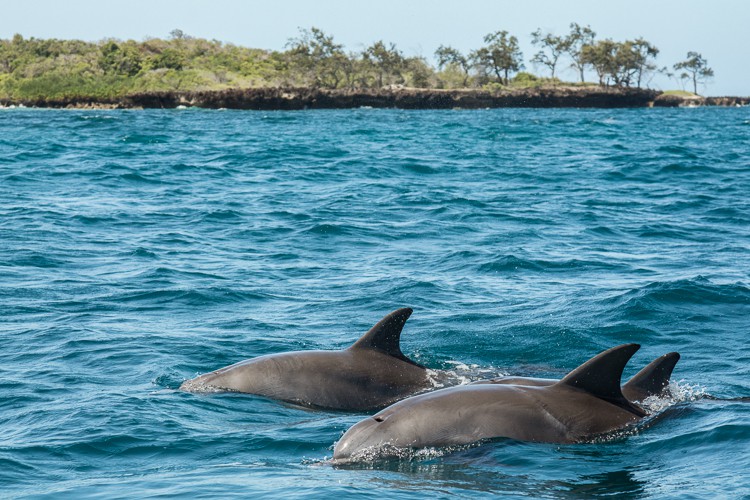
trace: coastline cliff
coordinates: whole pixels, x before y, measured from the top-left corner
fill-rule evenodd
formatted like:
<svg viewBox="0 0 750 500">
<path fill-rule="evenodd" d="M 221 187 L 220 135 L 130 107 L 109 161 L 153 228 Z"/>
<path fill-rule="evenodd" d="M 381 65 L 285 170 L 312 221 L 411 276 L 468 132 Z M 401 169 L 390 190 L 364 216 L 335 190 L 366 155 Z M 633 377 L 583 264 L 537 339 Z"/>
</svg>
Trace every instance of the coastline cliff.
<svg viewBox="0 0 750 500">
<path fill-rule="evenodd" d="M 339 90 L 308 88 L 274 88 L 268 87 L 197 91 L 168 91 L 135 93 L 120 97 L 108 98 L 81 97 L 24 99 L 17 100 L 0 99 L 0 106 L 13 106 L 86 109 L 90 108 L 131 109 L 191 107 L 213 109 L 276 110 L 332 109 L 345 109 L 362 107 L 412 109 L 472 109 L 495 108 L 631 108 L 654 107 L 735 106 L 750 106 L 750 97 L 704 97 L 692 95 L 675 95 L 649 89 L 632 88 L 556 86 L 492 91 L 477 89 L 443 90 L 439 89 L 399 88 Z"/>
<path fill-rule="evenodd" d="M 203 91 L 174 91 L 139 93 L 108 99 L 97 99 L 82 97 L 55 99 L 30 99 L 15 101 L 0 101 L 0 105 L 21 105 L 29 107 L 68 108 L 175 108 L 180 106 L 217 109 L 281 110 L 324 109 L 340 109 L 364 107 L 414 109 L 473 109 L 510 107 L 547 108 L 553 107 L 602 108 L 623 108 L 646 107 L 659 95 L 658 91 L 646 89 L 629 89 L 594 87 L 557 87 L 494 91 L 482 90 L 452 90 L 401 88 L 391 88 L 375 90 L 336 90 L 305 88 L 243 88 Z"/>
</svg>

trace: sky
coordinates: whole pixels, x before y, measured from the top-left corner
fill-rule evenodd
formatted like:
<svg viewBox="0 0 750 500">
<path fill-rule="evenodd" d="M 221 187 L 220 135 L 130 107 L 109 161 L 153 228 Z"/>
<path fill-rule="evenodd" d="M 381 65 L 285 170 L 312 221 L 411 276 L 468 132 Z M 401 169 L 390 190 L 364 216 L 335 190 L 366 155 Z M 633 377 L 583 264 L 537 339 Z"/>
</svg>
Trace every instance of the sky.
<svg viewBox="0 0 750 500">
<path fill-rule="evenodd" d="M 543 76 L 548 70 L 544 67 L 534 67 L 529 61 L 537 50 L 531 44 L 531 33 L 537 29 L 559 35 L 567 35 L 571 21 L 590 26 L 600 39 L 609 38 L 618 41 L 643 37 L 661 50 L 656 62 L 661 68 L 686 59 L 688 50 L 701 53 L 715 73 L 713 80 L 697 90 L 704 95 L 750 96 L 750 0 L 632 0 L 622 1 L 586 0 L 382 0 L 365 2 L 361 0 L 66 0 L 1 0 L 0 38 L 7 39 L 18 33 L 26 37 L 76 39 L 95 41 L 107 38 L 142 40 L 149 37 L 167 38 L 172 30 L 179 29 L 188 35 L 257 48 L 282 50 L 289 39 L 297 35 L 299 28 L 316 27 L 331 35 L 349 51 L 359 51 L 379 40 L 394 44 L 407 56 L 422 56 L 434 64 L 434 51 L 441 45 L 450 45 L 465 53 L 483 46 L 483 35 L 504 29 L 519 39 L 527 70 Z M 649 85 L 659 90 L 680 89 L 681 83 L 663 76 L 654 76 Z M 558 73 L 561 78 L 573 81 L 577 77 L 571 69 Z M 592 73 L 587 80 L 596 80 Z"/>
</svg>

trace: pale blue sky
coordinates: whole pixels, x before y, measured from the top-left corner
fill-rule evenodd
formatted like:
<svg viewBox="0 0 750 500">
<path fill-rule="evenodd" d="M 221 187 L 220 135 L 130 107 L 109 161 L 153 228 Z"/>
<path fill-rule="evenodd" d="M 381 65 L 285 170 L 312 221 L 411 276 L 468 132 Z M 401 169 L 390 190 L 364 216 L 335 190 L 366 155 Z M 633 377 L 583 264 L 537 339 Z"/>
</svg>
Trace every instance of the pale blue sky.
<svg viewBox="0 0 750 500">
<path fill-rule="evenodd" d="M 530 33 L 538 28 L 558 34 L 566 34 L 571 21 L 591 25 L 599 37 L 620 40 L 642 36 L 661 50 L 656 64 L 669 66 L 684 59 L 689 50 L 701 52 L 717 75 L 702 91 L 706 95 L 750 95 L 750 0 L 629 0 L 625 1 L 585 0 L 571 1 L 549 0 L 380 0 L 367 2 L 355 0 L 270 0 L 262 1 L 216 0 L 140 0 L 119 1 L 89 0 L 3 0 L 0 18 L 0 38 L 11 38 L 15 33 L 42 38 L 74 38 L 93 41 L 108 37 L 141 40 L 150 36 L 165 37 L 176 27 L 190 35 L 266 49 L 282 49 L 289 38 L 297 34 L 297 28 L 315 26 L 332 35 L 349 50 L 359 50 L 379 39 L 394 43 L 407 55 L 422 55 L 432 61 L 434 51 L 441 44 L 451 45 L 465 52 L 481 47 L 484 34 L 503 29 L 519 37 L 528 69 L 541 74 L 546 68 L 533 68 L 528 62 L 535 51 L 530 42 Z M 679 83 L 657 76 L 651 83 L 651 87 L 663 89 L 679 88 Z M 575 79 L 574 72 L 565 72 L 562 78 Z"/>
</svg>

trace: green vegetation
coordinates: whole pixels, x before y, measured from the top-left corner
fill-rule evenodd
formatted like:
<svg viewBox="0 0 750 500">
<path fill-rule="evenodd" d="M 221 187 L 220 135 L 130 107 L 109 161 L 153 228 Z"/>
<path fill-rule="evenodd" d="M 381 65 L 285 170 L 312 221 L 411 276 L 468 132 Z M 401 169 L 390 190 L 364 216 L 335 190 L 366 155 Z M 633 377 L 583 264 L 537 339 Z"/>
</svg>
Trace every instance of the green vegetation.
<svg viewBox="0 0 750 500">
<path fill-rule="evenodd" d="M 568 34 L 556 35 L 538 30 L 531 34 L 532 43 L 540 50 L 530 59 L 531 65 L 549 70 L 549 77 L 543 77 L 524 71 L 524 60 L 516 37 L 502 30 L 487 34 L 483 39 L 484 45 L 466 54 L 448 46 L 440 46 L 435 53 L 436 68 L 423 58 L 406 56 L 392 43 L 378 41 L 358 52 L 348 52 L 329 35 L 316 28 L 301 29 L 296 37 L 291 38 L 283 52 L 249 48 L 189 36 L 180 30 L 173 30 L 167 39 L 150 38 L 142 41 L 107 39 L 95 43 L 76 40 L 38 39 L 15 35 L 11 40 L 0 40 L 0 98 L 7 100 L 54 100 L 78 98 L 110 100 L 130 94 L 169 91 L 219 90 L 228 88 L 297 87 L 332 89 L 377 89 L 396 86 L 439 89 L 476 88 L 495 89 L 540 87 L 562 85 L 557 75 L 566 64 L 577 72 L 583 86 L 587 70 L 596 73 L 600 86 L 641 87 L 657 69 L 655 63 L 659 50 L 642 38 L 618 42 L 609 39 L 597 40 L 593 29 L 572 23 Z M 694 90 L 714 74 L 699 53 L 689 52 L 688 60 L 674 64 L 674 69 L 682 71 L 681 80 L 692 82 Z"/>
<path fill-rule="evenodd" d="M 714 76 L 713 70 L 707 66 L 707 61 L 698 52 L 688 52 L 687 57 L 689 59 L 677 63 L 673 66 L 675 70 L 685 70 L 679 77 L 683 80 L 691 80 L 693 85 L 693 93 L 697 95 L 697 87 L 698 83 L 705 83 L 705 81 Z"/>
<path fill-rule="evenodd" d="M 509 73 L 518 71 L 524 67 L 522 60 L 522 54 L 518 45 L 518 39 L 514 36 L 509 36 L 508 31 L 499 31 L 485 36 L 484 41 L 487 45 L 479 49 L 473 53 L 472 57 L 475 61 L 475 65 L 476 69 L 481 75 L 482 80 L 490 80 L 490 75 L 494 75 L 497 81 L 506 85 L 509 85 Z"/>
<path fill-rule="evenodd" d="M 693 97 L 697 95 L 691 92 L 682 90 L 670 90 L 662 93 L 662 95 L 669 96 L 667 95 L 672 95 L 682 97 Z"/>
<path fill-rule="evenodd" d="M 532 33 L 532 44 L 541 46 L 542 50 L 535 54 L 531 60 L 532 63 L 547 66 L 551 71 L 551 78 L 555 79 L 555 71 L 559 61 L 562 56 L 569 51 L 572 41 L 569 37 L 556 36 L 550 33 L 543 34 L 540 28 Z"/>
</svg>

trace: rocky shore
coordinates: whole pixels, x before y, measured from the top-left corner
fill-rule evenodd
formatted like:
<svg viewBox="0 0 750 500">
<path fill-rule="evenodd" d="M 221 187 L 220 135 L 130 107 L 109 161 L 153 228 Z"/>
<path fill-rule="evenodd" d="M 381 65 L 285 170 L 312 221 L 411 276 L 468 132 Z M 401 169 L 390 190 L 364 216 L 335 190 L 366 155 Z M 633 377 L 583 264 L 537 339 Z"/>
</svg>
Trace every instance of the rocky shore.
<svg viewBox="0 0 750 500">
<path fill-rule="evenodd" d="M 187 92 L 176 91 L 133 94 L 111 99 L 97 99 L 82 97 L 14 101 L 0 99 L 0 106 L 21 105 L 28 107 L 66 108 L 120 108 L 125 109 L 194 107 L 216 109 L 278 110 L 367 108 L 433 109 L 532 108 L 633 108 L 647 107 L 726 106 L 749 105 L 750 98 L 685 96 L 671 95 L 648 89 L 559 86 L 555 87 L 492 91 L 482 90 L 449 90 L 400 88 L 373 90 L 335 90 L 304 88 L 249 88 Z"/>
<path fill-rule="evenodd" d="M 683 95 L 663 94 L 656 97 L 653 103 L 653 107 L 688 107 L 711 106 L 733 107 L 750 105 L 750 97 L 706 97 L 694 95 Z"/>
<path fill-rule="evenodd" d="M 301 88 L 252 88 L 211 91 L 183 92 L 178 91 L 134 94 L 114 99 L 99 99 L 83 98 L 27 100 L 22 102 L 0 101 L 1 105 L 23 105 L 29 107 L 71 108 L 175 108 L 180 106 L 219 109 L 282 110 L 357 108 L 361 107 L 415 109 L 447 109 L 458 108 L 469 109 L 515 107 L 529 107 L 628 108 L 648 106 L 658 95 L 657 91 L 642 89 L 617 89 L 594 87 L 553 87 L 547 88 L 496 91 L 474 90 L 447 90 L 399 88 L 374 90 L 336 90 Z"/>
</svg>

